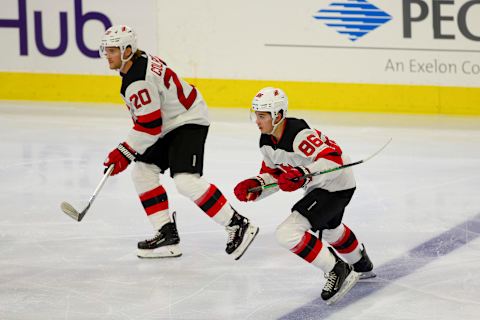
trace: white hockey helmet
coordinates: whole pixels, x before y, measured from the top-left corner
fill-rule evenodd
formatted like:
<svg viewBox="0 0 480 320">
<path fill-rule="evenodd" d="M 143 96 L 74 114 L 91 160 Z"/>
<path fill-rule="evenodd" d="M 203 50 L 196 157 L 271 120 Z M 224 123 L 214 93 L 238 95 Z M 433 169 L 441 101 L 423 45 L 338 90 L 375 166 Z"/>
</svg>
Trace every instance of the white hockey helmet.
<svg viewBox="0 0 480 320">
<path fill-rule="evenodd" d="M 286 116 L 288 108 L 288 99 L 284 91 L 278 88 L 271 87 L 267 87 L 262 89 L 257 93 L 253 99 L 251 111 L 255 114 L 255 111 L 265 112 L 269 112 L 272 117 L 272 123 L 273 125 L 278 114 L 282 111 L 282 121 Z"/>
<path fill-rule="evenodd" d="M 133 55 L 137 50 L 137 39 L 136 34 L 133 29 L 125 25 L 115 25 L 117 26 L 112 26 L 106 30 L 101 40 L 100 49 L 100 56 L 105 56 L 106 54 L 105 48 L 110 47 L 118 47 L 121 52 L 121 58 L 123 62 L 125 62 L 131 59 Z M 130 56 L 125 59 L 123 57 L 125 51 L 127 47 L 131 47 L 132 53 Z"/>
</svg>

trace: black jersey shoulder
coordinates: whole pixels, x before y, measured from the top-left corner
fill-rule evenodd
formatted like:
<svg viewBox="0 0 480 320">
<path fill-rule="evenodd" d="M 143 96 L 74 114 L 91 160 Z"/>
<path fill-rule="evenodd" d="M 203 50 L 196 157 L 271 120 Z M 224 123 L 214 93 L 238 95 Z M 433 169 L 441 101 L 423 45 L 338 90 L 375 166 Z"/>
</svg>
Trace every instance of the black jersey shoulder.
<svg viewBox="0 0 480 320">
<path fill-rule="evenodd" d="M 293 152 L 293 143 L 295 138 L 300 131 L 310 128 L 305 120 L 301 119 L 291 118 L 286 118 L 286 126 L 284 130 L 283 134 L 279 142 L 275 143 L 271 135 L 266 134 L 262 134 L 260 138 L 260 148 L 263 146 L 270 146 L 274 149 L 280 149 L 284 150 L 288 152 Z"/>
<path fill-rule="evenodd" d="M 122 74 L 123 79 L 122 80 L 121 93 L 124 97 L 126 90 L 131 83 L 141 80 L 145 80 L 146 76 L 148 61 L 146 54 L 142 54 L 142 55 L 134 60 L 132 65 L 126 74 Z"/>
</svg>

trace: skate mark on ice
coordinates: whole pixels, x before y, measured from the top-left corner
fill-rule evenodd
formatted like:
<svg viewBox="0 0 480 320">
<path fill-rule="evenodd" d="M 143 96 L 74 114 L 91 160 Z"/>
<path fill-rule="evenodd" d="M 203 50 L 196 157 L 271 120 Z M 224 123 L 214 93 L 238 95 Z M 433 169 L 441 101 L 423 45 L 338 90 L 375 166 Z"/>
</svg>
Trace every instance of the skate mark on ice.
<svg viewBox="0 0 480 320">
<path fill-rule="evenodd" d="M 409 251 L 404 255 L 375 268 L 377 275 L 377 280 L 357 284 L 338 304 L 331 306 L 327 306 L 320 297 L 320 291 L 318 298 L 301 307 L 294 310 L 280 317 L 281 320 L 307 319 L 325 319 L 346 307 L 384 288 L 389 285 L 394 281 L 411 274 L 438 258 L 445 256 L 474 240 L 480 236 L 480 213 L 470 219 L 460 224 L 455 226 L 439 235 L 422 243 Z"/>
</svg>

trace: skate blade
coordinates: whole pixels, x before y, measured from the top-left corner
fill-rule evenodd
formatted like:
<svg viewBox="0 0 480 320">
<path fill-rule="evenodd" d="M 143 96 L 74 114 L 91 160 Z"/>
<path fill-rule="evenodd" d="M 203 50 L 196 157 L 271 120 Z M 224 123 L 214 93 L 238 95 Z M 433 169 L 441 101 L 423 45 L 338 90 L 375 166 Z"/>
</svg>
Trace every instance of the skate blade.
<svg viewBox="0 0 480 320">
<path fill-rule="evenodd" d="M 353 271 L 346 277 L 345 281 L 339 291 L 333 297 L 326 301 L 326 305 L 330 305 L 334 304 L 340 300 L 345 296 L 345 294 L 349 292 L 357 282 L 359 279 L 359 274 Z"/>
<path fill-rule="evenodd" d="M 155 249 L 137 249 L 137 257 L 142 258 L 171 258 L 178 257 L 182 255 L 182 253 L 179 246 L 177 245 L 169 245 L 171 246 L 166 246 Z"/>
<path fill-rule="evenodd" d="M 254 226 L 250 224 L 244 236 L 242 243 L 240 245 L 232 254 L 235 260 L 239 260 L 243 255 L 248 248 L 249 246 L 255 238 L 259 231 L 259 227 Z"/>
<path fill-rule="evenodd" d="M 376 276 L 376 274 L 372 271 L 368 271 L 370 272 L 365 272 L 359 273 L 359 279 L 360 281 L 369 279 L 377 277 Z"/>
</svg>

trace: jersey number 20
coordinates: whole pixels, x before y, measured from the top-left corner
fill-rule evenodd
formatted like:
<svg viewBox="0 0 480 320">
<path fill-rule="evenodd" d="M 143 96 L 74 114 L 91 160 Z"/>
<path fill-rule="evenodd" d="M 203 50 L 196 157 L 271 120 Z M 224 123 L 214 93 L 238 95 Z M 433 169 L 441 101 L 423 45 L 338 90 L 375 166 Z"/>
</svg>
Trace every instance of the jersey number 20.
<svg viewBox="0 0 480 320">
<path fill-rule="evenodd" d="M 138 109 L 143 106 L 148 104 L 152 101 L 149 93 L 147 89 L 143 89 L 141 90 L 140 90 L 136 93 L 132 94 L 129 99 L 135 107 L 137 109 Z"/>
</svg>

